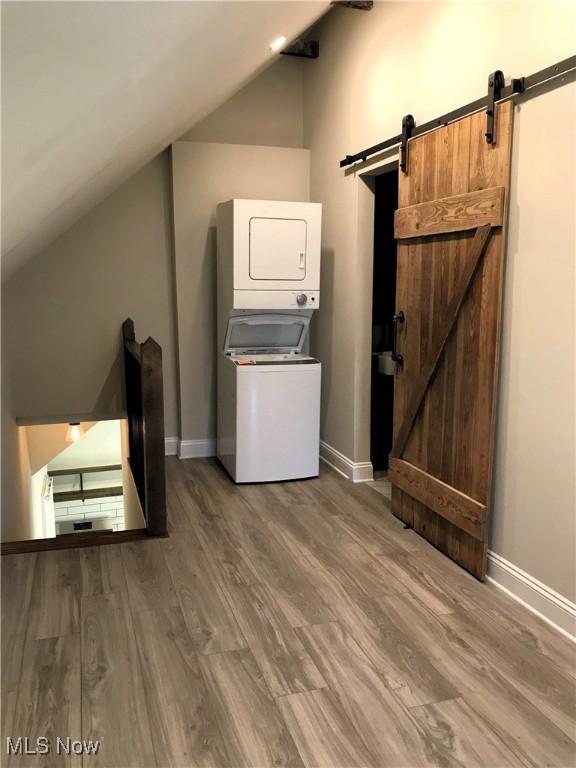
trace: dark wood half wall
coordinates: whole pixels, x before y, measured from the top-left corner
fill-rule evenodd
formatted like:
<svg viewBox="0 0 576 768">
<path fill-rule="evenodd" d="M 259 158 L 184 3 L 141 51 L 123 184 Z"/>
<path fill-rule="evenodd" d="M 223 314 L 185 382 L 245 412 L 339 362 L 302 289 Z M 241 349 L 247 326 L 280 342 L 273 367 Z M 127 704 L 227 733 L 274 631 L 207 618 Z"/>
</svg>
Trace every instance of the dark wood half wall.
<svg viewBox="0 0 576 768">
<path fill-rule="evenodd" d="M 166 498 L 163 390 L 162 351 L 159 344 L 150 337 L 143 343 L 136 342 L 133 320 L 127 318 L 122 327 L 122 337 L 125 365 L 124 369 L 125 389 L 129 436 L 129 463 L 146 524 L 146 528 L 123 531 L 95 531 L 66 534 L 50 538 L 3 542 L 1 546 L 1 554 L 8 554 L 99 545 L 136 540 L 151 536 L 161 537 L 168 536 Z M 83 491 L 87 497 L 93 494 L 102 494 L 102 489 Z M 60 496 L 64 498 L 69 495 L 64 491 Z"/>
<path fill-rule="evenodd" d="M 141 540 L 149 538 L 146 528 L 122 531 L 95 531 L 64 534 L 51 538 L 34 539 L 23 541 L 3 542 L 1 546 L 1 554 L 5 555 L 26 553 L 49 550 L 56 550 L 112 544 Z"/>
</svg>

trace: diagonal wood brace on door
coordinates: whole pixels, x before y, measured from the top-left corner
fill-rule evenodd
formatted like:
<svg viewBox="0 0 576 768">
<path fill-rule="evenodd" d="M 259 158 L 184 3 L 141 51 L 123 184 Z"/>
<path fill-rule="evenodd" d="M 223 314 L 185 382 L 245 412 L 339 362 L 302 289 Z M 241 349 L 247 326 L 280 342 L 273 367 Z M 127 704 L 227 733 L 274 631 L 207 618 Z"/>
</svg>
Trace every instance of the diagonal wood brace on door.
<svg viewBox="0 0 576 768">
<path fill-rule="evenodd" d="M 448 305 L 443 322 L 437 335 L 437 343 L 423 365 L 406 408 L 404 418 L 399 429 L 390 454 L 390 458 L 400 458 L 406 446 L 407 441 L 429 386 L 440 361 L 444 349 L 457 320 L 459 313 L 473 280 L 486 248 L 492 229 L 492 225 L 486 224 L 477 228 L 471 243 L 470 252 L 467 266 L 456 285 L 453 297 Z"/>
</svg>

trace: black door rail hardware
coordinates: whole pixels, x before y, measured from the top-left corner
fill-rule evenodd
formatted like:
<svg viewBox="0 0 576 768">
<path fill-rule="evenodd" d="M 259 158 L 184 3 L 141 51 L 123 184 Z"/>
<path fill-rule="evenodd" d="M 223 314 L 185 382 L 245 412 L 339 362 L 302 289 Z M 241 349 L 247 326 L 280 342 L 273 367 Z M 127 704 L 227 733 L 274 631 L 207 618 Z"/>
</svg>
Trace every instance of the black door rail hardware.
<svg viewBox="0 0 576 768">
<path fill-rule="evenodd" d="M 402 119 L 402 135 L 400 153 L 400 168 L 404 173 L 408 173 L 408 141 L 411 137 L 415 126 L 415 122 L 414 118 L 410 113 Z"/>
<path fill-rule="evenodd" d="M 402 355 L 397 352 L 397 344 L 398 328 L 399 324 L 404 322 L 405 316 L 403 311 L 399 311 L 392 318 L 394 326 L 393 341 L 393 347 L 391 355 L 391 359 L 396 363 L 397 368 L 402 368 L 404 360 Z"/>
<path fill-rule="evenodd" d="M 315 59 L 319 57 L 319 41 L 315 40 L 304 41 L 299 39 L 297 39 L 289 45 L 284 48 L 280 53 L 283 55 L 298 57 L 303 58 Z"/>
<path fill-rule="evenodd" d="M 488 144 L 496 144 L 496 129 L 495 125 L 496 119 L 496 104 L 501 98 L 501 94 L 505 84 L 504 74 L 501 70 L 497 70 L 490 74 L 488 82 L 488 101 L 486 113 L 487 118 L 485 138 Z"/>
<path fill-rule="evenodd" d="M 536 95 L 540 90 L 535 87 L 548 82 L 554 87 L 559 87 L 571 81 L 576 74 L 576 54 L 528 76 L 512 79 L 511 83 L 500 90 L 498 102 L 504 101 L 522 93 L 529 93 L 533 88 Z M 487 95 L 443 115 L 413 128 L 411 139 L 469 115 L 489 108 L 489 97 Z M 353 165 L 359 162 L 365 162 L 369 157 L 391 148 L 402 144 L 403 134 L 399 134 L 352 155 L 348 155 L 340 161 L 340 167 L 345 167 Z"/>
</svg>

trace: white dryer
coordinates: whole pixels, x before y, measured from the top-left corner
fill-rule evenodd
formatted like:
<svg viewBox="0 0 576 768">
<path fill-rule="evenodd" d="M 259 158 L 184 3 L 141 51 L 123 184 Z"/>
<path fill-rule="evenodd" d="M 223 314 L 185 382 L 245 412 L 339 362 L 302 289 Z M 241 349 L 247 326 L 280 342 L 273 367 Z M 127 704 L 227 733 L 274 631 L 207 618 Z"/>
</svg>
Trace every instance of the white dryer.
<svg viewBox="0 0 576 768">
<path fill-rule="evenodd" d="M 218 206 L 218 457 L 234 480 L 238 483 L 276 481 L 317 476 L 319 469 L 319 447 L 321 363 L 307 354 L 309 323 L 314 310 L 319 306 L 320 250 L 320 204 L 265 201 L 233 200 Z"/>
</svg>

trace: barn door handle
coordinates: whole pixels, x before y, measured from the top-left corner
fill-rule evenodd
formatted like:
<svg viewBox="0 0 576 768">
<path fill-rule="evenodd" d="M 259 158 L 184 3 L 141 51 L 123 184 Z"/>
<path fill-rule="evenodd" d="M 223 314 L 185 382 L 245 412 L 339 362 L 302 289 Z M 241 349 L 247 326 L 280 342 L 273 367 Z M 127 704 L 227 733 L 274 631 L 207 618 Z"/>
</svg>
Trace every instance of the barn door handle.
<svg viewBox="0 0 576 768">
<path fill-rule="evenodd" d="M 397 352 L 397 344 L 398 328 L 399 324 L 404 322 L 405 318 L 403 311 L 399 311 L 392 318 L 394 326 L 393 343 L 393 347 L 391 356 L 396 365 L 401 368 L 403 365 L 403 356 Z"/>
</svg>

